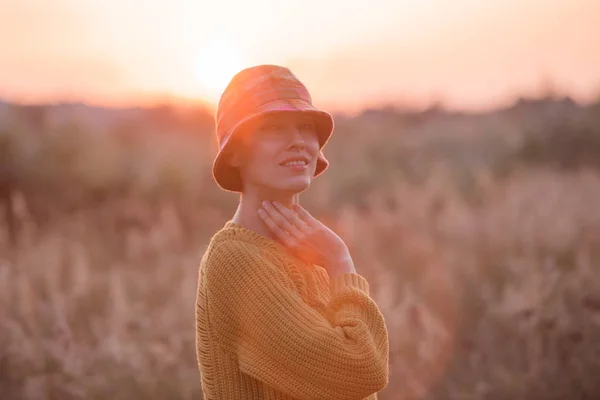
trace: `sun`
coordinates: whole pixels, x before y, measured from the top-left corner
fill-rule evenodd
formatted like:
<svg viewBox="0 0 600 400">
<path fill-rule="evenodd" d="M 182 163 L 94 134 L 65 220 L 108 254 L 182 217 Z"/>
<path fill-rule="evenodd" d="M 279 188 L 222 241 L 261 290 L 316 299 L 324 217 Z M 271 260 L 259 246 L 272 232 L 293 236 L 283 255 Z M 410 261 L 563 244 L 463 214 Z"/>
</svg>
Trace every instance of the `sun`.
<svg viewBox="0 0 600 400">
<path fill-rule="evenodd" d="M 198 50 L 196 60 L 196 77 L 205 95 L 212 100 L 216 100 L 223 92 L 232 77 L 244 67 L 244 57 L 240 49 L 231 42 L 225 38 L 213 38 L 205 43 L 205 45 Z"/>
</svg>

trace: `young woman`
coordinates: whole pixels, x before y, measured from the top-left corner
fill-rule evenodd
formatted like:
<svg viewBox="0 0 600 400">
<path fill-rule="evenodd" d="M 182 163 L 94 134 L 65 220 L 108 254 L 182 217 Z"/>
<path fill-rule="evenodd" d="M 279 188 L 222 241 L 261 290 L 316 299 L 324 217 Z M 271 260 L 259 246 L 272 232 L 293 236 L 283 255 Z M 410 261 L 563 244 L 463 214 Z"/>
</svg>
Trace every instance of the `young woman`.
<svg viewBox="0 0 600 400">
<path fill-rule="evenodd" d="M 304 399 L 308 400 L 375 399 L 388 382 L 388 334 L 383 316 L 369 293 L 368 281 L 357 273 L 347 247 L 341 238 L 296 203 L 297 195 L 309 188 L 311 181 L 329 166 L 321 151 L 333 132 L 333 120 L 330 114 L 314 107 L 307 89 L 287 68 L 273 65 L 260 65 L 243 70 L 234 76 L 220 99 L 216 119 L 219 150 L 213 165 L 213 177 L 223 190 L 240 193 L 239 205 L 233 217 L 212 238 L 200 264 L 196 311 L 196 345 L 204 399 Z"/>
</svg>

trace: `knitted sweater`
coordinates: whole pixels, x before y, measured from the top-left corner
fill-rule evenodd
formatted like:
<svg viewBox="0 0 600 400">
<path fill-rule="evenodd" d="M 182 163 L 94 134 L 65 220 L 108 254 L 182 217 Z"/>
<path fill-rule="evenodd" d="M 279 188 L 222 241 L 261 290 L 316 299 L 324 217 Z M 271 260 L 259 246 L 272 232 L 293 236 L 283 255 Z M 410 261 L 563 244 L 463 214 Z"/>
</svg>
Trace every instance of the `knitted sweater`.
<svg viewBox="0 0 600 400">
<path fill-rule="evenodd" d="M 305 263 L 289 254 L 281 244 L 229 221 L 213 236 L 201 261 L 196 306 L 196 348 L 203 394 L 206 400 L 294 399 L 309 400 L 377 399 L 377 393 L 388 384 L 389 343 L 385 321 L 375 302 L 369 296 L 369 285 L 363 277 L 354 273 L 346 273 L 331 280 L 324 268 Z"/>
</svg>

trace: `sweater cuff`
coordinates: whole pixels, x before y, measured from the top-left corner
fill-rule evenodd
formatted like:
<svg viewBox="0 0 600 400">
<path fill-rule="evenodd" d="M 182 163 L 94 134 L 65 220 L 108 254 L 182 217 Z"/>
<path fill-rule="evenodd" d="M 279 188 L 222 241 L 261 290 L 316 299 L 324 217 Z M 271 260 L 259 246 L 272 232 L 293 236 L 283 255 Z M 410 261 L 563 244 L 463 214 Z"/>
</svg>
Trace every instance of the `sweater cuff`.
<svg viewBox="0 0 600 400">
<path fill-rule="evenodd" d="M 343 293 L 345 290 L 354 288 L 363 291 L 368 297 L 369 293 L 369 285 L 365 278 L 355 273 L 348 273 L 348 272 L 334 278 L 331 282 L 331 292 L 332 298 L 339 294 Z"/>
</svg>

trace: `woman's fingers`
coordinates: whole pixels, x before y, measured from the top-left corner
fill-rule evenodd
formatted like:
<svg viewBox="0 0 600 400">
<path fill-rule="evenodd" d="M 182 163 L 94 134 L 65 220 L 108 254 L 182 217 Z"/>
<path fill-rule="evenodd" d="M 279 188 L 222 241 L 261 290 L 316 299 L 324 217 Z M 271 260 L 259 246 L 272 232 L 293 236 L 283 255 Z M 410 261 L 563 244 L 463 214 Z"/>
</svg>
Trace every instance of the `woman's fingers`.
<svg viewBox="0 0 600 400">
<path fill-rule="evenodd" d="M 274 201 L 273 204 L 276 209 L 297 229 L 293 234 L 300 235 L 303 230 L 307 227 L 306 223 L 302 220 L 299 217 L 295 212 L 288 208 L 282 205 L 281 203 Z"/>
<path fill-rule="evenodd" d="M 312 226 L 315 221 L 311 214 L 307 211 L 301 206 L 297 204 L 294 204 L 293 207 L 294 210 L 300 219 L 301 220 L 305 223 Z"/>
<path fill-rule="evenodd" d="M 259 215 L 265 224 L 285 246 L 295 246 L 296 240 L 285 231 L 272 217 L 265 209 L 259 209 L 258 211 Z"/>
<path fill-rule="evenodd" d="M 300 237 L 301 233 L 298 229 L 292 222 L 288 220 L 288 217 L 282 213 L 280 209 L 268 202 L 263 202 L 263 208 L 266 212 L 269 217 L 277 224 L 279 228 L 286 232 L 290 235 Z"/>
</svg>

